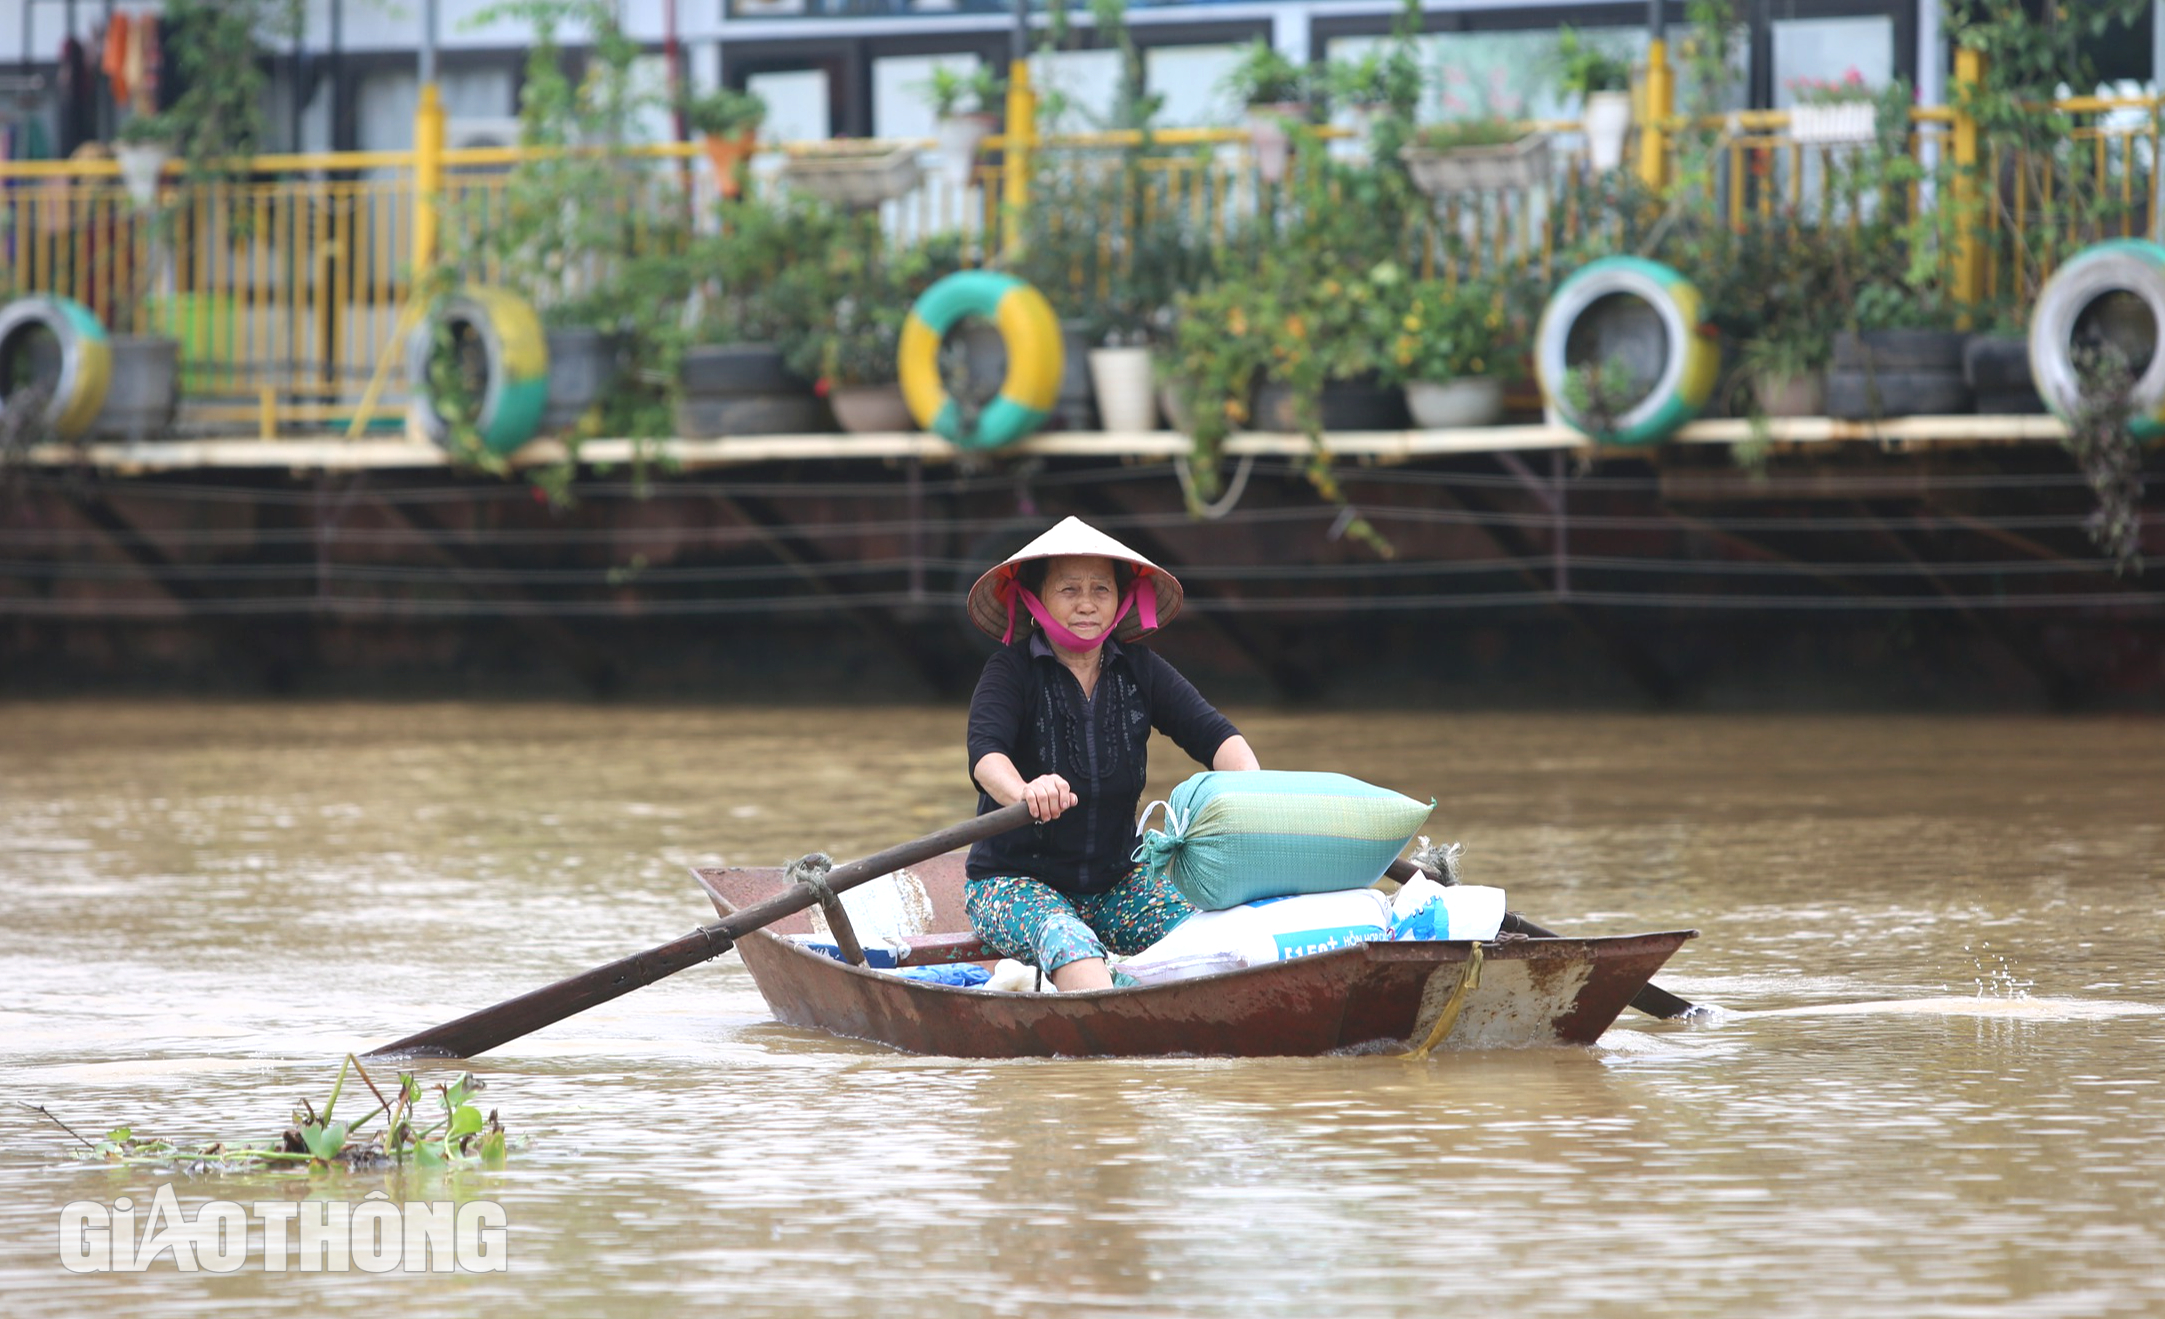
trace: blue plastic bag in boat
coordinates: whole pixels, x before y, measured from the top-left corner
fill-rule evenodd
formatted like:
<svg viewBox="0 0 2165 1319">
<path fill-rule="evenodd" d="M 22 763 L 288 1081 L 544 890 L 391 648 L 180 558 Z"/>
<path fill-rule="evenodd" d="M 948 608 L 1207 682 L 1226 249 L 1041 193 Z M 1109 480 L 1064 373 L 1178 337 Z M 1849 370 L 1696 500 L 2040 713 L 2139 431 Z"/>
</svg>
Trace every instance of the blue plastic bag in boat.
<svg viewBox="0 0 2165 1319">
<path fill-rule="evenodd" d="M 1179 784 L 1168 800 L 1145 810 L 1135 857 L 1152 875 L 1166 877 L 1189 902 L 1206 912 L 1220 910 L 1263 899 L 1362 887 L 1375 882 L 1427 819 L 1434 806 L 1344 775 L 1318 771 L 1204 771 Z M 1152 810 L 1164 809 L 1163 827 L 1144 831 Z"/>
<path fill-rule="evenodd" d="M 894 949 L 879 944 L 866 942 L 861 945 L 865 958 L 865 965 L 871 969 L 890 970 L 896 967 L 896 954 Z M 840 947 L 835 943 L 814 935 L 787 936 L 799 945 L 836 961 L 846 961 Z"/>
<path fill-rule="evenodd" d="M 976 987 L 990 980 L 990 972 L 980 966 L 969 963 L 950 964 L 900 968 L 894 972 L 897 976 L 921 982 L 957 987 Z"/>
</svg>

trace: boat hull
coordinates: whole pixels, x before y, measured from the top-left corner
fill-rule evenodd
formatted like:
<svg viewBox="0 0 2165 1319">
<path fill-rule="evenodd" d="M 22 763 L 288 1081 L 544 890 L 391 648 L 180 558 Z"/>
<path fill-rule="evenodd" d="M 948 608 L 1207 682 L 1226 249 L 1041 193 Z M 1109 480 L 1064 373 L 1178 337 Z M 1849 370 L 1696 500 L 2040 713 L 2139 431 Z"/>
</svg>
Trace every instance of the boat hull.
<svg viewBox="0 0 2165 1319">
<path fill-rule="evenodd" d="M 1070 994 L 1021 994 L 933 985 L 844 964 L 781 937 L 811 929 L 803 915 L 743 937 L 736 947 L 770 1008 L 781 1022 L 923 1054 L 965 1057 L 1292 1056 L 1395 1051 L 1427 1043 L 1460 988 L 1474 944 L 1467 941 L 1380 942 L 1171 984 Z M 1462 995 L 1457 1016 L 1435 1047 L 1455 1050 L 1591 1044 L 1694 931 L 1672 931 L 1619 937 L 1504 940 L 1483 945 L 1478 981 Z M 780 891 L 785 882 L 779 869 L 695 870 L 698 880 L 723 915 Z M 933 901 L 936 928 L 968 928 L 962 914 L 960 857 L 946 857 L 914 870 Z"/>
</svg>

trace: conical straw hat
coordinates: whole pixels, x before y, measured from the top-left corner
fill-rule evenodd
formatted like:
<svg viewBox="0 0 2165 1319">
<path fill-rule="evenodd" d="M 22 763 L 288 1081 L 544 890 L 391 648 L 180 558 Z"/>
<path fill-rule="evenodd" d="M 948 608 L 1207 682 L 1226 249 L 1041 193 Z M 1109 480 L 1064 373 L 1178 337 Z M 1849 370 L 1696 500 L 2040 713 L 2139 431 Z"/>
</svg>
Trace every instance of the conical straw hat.
<svg viewBox="0 0 2165 1319">
<path fill-rule="evenodd" d="M 1157 624 L 1161 627 L 1179 613 L 1185 595 L 1177 578 L 1142 555 L 1076 517 L 1069 516 L 980 577 L 967 595 L 967 609 L 972 622 L 995 639 L 1007 634 L 1011 614 L 1002 589 L 1014 578 L 1018 566 L 1026 561 L 1059 556 L 1100 556 L 1126 563 L 1135 569 L 1138 579 L 1154 588 Z M 1138 610 L 1130 610 L 1114 633 L 1122 641 L 1134 640 L 1146 631 Z M 1018 605 L 1014 617 L 1029 618 Z"/>
</svg>

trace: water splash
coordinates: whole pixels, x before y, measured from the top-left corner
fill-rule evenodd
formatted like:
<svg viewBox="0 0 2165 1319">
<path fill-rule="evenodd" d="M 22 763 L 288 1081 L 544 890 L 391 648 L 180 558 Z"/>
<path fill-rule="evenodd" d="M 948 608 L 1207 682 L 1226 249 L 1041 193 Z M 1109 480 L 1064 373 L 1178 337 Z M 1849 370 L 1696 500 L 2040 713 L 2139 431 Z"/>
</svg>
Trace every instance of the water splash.
<svg viewBox="0 0 2165 1319">
<path fill-rule="evenodd" d="M 1975 950 L 1965 943 L 1963 951 L 1970 954 L 1979 973 L 1973 982 L 1978 1000 L 2023 1000 L 2027 998 L 2036 981 L 2017 977 L 2004 954 L 1992 952 L 1990 942 L 1982 942 Z"/>
</svg>

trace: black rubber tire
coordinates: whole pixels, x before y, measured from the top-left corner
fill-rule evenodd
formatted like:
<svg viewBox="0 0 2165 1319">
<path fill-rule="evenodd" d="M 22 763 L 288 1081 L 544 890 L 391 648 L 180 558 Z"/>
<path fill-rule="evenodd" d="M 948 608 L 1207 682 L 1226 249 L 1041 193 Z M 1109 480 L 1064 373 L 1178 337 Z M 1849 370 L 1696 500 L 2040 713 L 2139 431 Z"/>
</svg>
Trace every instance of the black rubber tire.
<svg viewBox="0 0 2165 1319">
<path fill-rule="evenodd" d="M 1888 417 L 1971 413 L 1973 409 L 1973 392 L 1958 371 L 1926 372 L 1867 372 L 1834 370 L 1828 373 L 1826 383 L 1827 416 L 1845 420 L 1874 420 Z"/>
<path fill-rule="evenodd" d="M 769 393 L 716 397 L 687 396 L 680 401 L 675 413 L 678 436 L 690 438 L 713 438 L 747 435 L 816 433 L 829 430 L 819 399 L 809 394 Z"/>
<path fill-rule="evenodd" d="M 1325 385 L 1320 401 L 1322 426 L 1326 432 L 1407 430 L 1411 424 L 1402 389 L 1382 386 L 1371 380 L 1333 381 Z M 1282 384 L 1264 383 L 1256 392 L 1253 427 L 1258 430 L 1290 432 L 1296 429 L 1290 390 Z"/>
<path fill-rule="evenodd" d="M 557 434 L 570 430 L 613 387 L 619 368 L 618 344 L 615 336 L 586 327 L 566 327 L 545 330 L 550 366 L 547 402 L 539 425 L 540 434 Z"/>
<path fill-rule="evenodd" d="M 1979 395 L 2014 392 L 2033 391 L 2033 379 L 2030 366 L 2027 336 L 2000 336 L 1976 335 L 1971 337 L 1964 351 L 1963 370 L 1965 379 Z"/>
<path fill-rule="evenodd" d="M 1862 332 L 1839 332 L 1834 338 L 1832 369 L 1837 372 L 1863 372 L 1927 374 L 1945 372 L 1961 375 L 1964 349 L 1969 336 L 1960 332 L 1920 330 L 1879 330 Z"/>
<path fill-rule="evenodd" d="M 2049 411 L 2034 387 L 1991 392 L 1978 392 L 1975 401 L 1975 411 L 1982 415 L 2039 415 Z"/>
<path fill-rule="evenodd" d="M 805 392 L 808 384 L 787 371 L 780 348 L 764 344 L 736 344 L 732 345 L 697 345 L 686 350 L 679 369 L 679 380 L 686 396 L 717 397 Z"/>
</svg>

